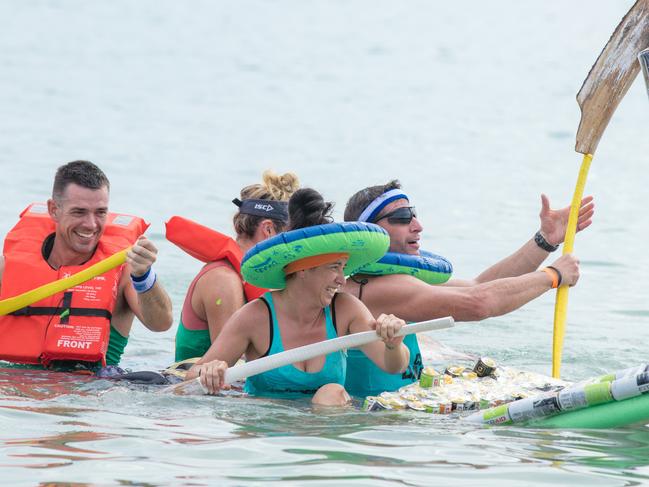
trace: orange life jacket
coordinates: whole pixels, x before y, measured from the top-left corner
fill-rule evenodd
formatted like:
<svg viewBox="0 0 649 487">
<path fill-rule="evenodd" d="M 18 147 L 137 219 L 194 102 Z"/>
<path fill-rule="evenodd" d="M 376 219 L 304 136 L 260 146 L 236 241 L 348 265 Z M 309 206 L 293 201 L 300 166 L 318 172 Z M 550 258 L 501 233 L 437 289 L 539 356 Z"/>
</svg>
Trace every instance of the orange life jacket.
<svg viewBox="0 0 649 487">
<path fill-rule="evenodd" d="M 205 263 L 227 260 L 238 273 L 240 273 L 243 254 L 237 243 L 230 237 L 193 221 L 179 216 L 172 216 L 166 224 L 166 238 L 191 256 Z M 258 298 L 268 291 L 243 281 L 244 294 L 247 301 Z"/>
<path fill-rule="evenodd" d="M 94 362 L 102 361 L 104 366 L 110 331 L 110 323 L 117 296 L 119 281 L 124 266 L 120 266 L 84 283 L 40 301 L 6 316 L 0 316 L 0 358 L 11 362 L 46 365 L 53 360 L 68 360 Z M 66 277 L 94 264 L 133 244 L 148 227 L 147 223 L 139 217 L 112 213 L 108 214 L 103 234 L 91 259 L 81 266 L 62 266 L 57 270 L 52 269 L 43 255 L 43 245 L 47 238 L 55 232 L 55 223 L 48 214 L 46 205 L 34 202 L 21 213 L 19 221 L 6 236 L 3 250 L 5 265 L 0 292 L 0 299 L 12 297 L 53 281 Z"/>
</svg>

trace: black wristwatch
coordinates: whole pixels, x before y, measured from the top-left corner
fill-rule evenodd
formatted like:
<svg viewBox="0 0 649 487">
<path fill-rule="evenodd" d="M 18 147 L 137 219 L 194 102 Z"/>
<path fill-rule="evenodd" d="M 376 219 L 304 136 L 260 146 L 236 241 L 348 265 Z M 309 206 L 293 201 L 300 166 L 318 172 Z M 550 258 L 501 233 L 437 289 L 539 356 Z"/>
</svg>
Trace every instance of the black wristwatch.
<svg viewBox="0 0 649 487">
<path fill-rule="evenodd" d="M 542 249 L 548 252 L 552 252 L 556 251 L 559 247 L 559 245 L 551 245 L 545 238 L 539 230 L 534 236 L 534 240 L 537 245 Z"/>
</svg>

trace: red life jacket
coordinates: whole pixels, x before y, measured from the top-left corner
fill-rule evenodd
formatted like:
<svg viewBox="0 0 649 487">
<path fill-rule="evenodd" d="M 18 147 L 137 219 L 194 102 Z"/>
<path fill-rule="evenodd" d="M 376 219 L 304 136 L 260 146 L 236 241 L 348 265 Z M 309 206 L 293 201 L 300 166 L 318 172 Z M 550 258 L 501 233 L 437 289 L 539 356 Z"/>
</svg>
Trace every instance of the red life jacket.
<svg viewBox="0 0 649 487">
<path fill-rule="evenodd" d="M 40 301 L 6 316 L 0 316 L 0 358 L 11 362 L 46 365 L 53 360 L 68 360 L 94 362 L 101 361 L 104 366 L 110 331 L 110 322 L 115 304 L 123 266 L 119 266 L 84 283 Z M 45 284 L 71 275 L 100 261 L 133 244 L 148 227 L 147 222 L 135 216 L 108 213 L 103 234 L 91 259 L 80 266 L 62 266 L 57 270 L 52 269 L 43 255 L 44 241 L 55 232 L 55 223 L 48 214 L 46 204 L 35 203 L 26 208 L 20 215 L 20 220 L 6 236 L 3 250 L 5 265 L 0 292 L 0 299 L 13 297 Z"/>
<path fill-rule="evenodd" d="M 206 263 L 227 260 L 240 275 L 243 254 L 237 243 L 230 237 L 188 219 L 178 216 L 172 216 L 166 224 L 166 238 L 194 258 Z M 246 301 L 251 301 L 263 295 L 267 290 L 242 282 Z"/>
</svg>

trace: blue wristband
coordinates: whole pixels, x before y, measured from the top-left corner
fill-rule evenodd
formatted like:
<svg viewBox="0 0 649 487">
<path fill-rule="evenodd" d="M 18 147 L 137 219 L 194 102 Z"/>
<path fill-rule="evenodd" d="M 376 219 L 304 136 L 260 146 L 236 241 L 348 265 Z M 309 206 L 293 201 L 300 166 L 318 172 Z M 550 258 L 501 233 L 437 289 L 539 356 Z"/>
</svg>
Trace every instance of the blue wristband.
<svg viewBox="0 0 649 487">
<path fill-rule="evenodd" d="M 138 277 L 131 275 L 131 280 L 134 287 L 137 293 L 144 293 L 150 290 L 155 284 L 157 277 L 155 272 L 152 268 L 148 268 L 150 269 L 143 275 Z"/>
</svg>

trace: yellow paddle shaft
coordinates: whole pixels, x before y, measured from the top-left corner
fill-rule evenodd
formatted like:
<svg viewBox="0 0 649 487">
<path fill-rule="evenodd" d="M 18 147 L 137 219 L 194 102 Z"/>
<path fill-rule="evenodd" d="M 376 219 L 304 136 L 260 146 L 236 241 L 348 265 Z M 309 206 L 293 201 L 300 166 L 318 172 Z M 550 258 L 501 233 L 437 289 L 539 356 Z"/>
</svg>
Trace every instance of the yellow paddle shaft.
<svg viewBox="0 0 649 487">
<path fill-rule="evenodd" d="M 57 280 L 21 294 L 17 296 L 0 301 L 0 316 L 6 315 L 20 309 L 60 292 L 83 283 L 116 267 L 126 262 L 126 255 L 130 248 L 129 247 L 71 276 Z"/>
<path fill-rule="evenodd" d="M 554 315 L 553 342 L 552 371 L 553 378 L 560 378 L 560 369 L 567 311 L 569 285 L 563 285 L 558 288 L 556 296 Z M 577 229 L 577 224 L 581 203 L 588 173 L 593 156 L 592 154 L 584 154 L 580 170 L 571 205 L 562 254 L 573 253 L 574 242 Z"/>
</svg>

